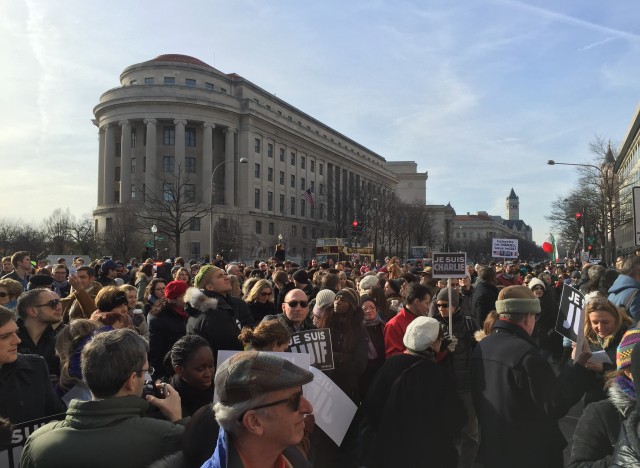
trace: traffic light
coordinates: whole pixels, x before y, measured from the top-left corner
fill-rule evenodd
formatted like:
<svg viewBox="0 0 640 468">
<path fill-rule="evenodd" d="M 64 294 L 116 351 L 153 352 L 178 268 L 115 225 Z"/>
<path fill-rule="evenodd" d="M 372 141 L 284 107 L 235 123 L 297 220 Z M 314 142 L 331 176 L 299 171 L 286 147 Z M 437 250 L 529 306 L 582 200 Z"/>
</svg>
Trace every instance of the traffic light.
<svg viewBox="0 0 640 468">
<path fill-rule="evenodd" d="M 590 243 L 587 247 L 587 248 L 589 252 L 593 252 L 593 245 L 591 244 Z"/>
<path fill-rule="evenodd" d="M 363 228 L 363 226 L 356 220 L 355 220 L 351 223 L 352 229 L 351 227 L 353 236 L 354 235 L 357 235 L 362 232 Z"/>
<path fill-rule="evenodd" d="M 579 226 L 583 225 L 582 224 L 582 213 L 579 212 L 575 214 L 575 218 L 578 225 Z"/>
</svg>

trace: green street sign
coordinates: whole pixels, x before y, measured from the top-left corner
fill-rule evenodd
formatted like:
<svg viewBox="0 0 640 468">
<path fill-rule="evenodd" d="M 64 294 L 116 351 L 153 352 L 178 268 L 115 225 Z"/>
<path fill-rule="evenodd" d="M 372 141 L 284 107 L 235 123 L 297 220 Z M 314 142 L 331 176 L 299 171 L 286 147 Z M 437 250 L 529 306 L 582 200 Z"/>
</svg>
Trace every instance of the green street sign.
<svg viewBox="0 0 640 468">
<path fill-rule="evenodd" d="M 165 237 L 163 236 L 156 236 L 156 240 L 159 241 L 164 241 L 165 239 Z"/>
<path fill-rule="evenodd" d="M 146 241 L 145 243 L 145 247 L 153 247 L 153 241 Z"/>
<path fill-rule="evenodd" d="M 596 242 L 595 241 L 595 237 L 593 236 L 588 236 L 586 239 L 587 242 L 590 243 Z"/>
</svg>

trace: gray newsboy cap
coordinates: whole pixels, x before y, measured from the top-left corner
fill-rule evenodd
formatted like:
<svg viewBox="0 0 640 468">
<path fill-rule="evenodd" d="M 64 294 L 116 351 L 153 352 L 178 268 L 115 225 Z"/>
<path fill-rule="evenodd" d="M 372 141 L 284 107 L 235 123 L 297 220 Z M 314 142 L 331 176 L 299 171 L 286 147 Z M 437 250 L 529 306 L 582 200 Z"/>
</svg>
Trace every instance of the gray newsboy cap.
<svg viewBox="0 0 640 468">
<path fill-rule="evenodd" d="M 227 405 L 231 405 L 256 398 L 267 393 L 306 384 L 313 380 L 313 374 L 280 357 L 267 352 L 248 351 L 237 353 L 219 366 L 215 376 L 215 387 L 220 403 Z"/>
</svg>

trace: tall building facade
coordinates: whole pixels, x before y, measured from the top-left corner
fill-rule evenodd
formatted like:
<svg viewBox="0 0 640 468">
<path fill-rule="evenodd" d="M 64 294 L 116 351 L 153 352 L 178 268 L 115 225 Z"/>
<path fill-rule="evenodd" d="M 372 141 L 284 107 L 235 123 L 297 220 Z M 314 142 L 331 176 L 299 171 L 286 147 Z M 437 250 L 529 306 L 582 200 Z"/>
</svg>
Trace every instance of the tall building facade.
<svg viewBox="0 0 640 468">
<path fill-rule="evenodd" d="M 199 258 L 213 251 L 224 251 L 227 258 L 251 259 L 271 255 L 275 244 L 281 240 L 287 245 L 287 256 L 303 260 L 313 256 L 316 238 L 335 236 L 341 230 L 339 213 L 359 214 L 359 200 L 394 193 L 402 200 L 425 204 L 427 173 L 418 173 L 414 161 L 388 162 L 382 157 L 236 74 L 226 74 L 195 58 L 183 55 L 163 55 L 154 59 L 127 67 L 120 76 L 120 86 L 104 92 L 94 110 L 95 124 L 99 129 L 98 162 L 99 166 L 98 197 L 94 218 L 96 232 L 108 234 L 119 212 L 126 206 L 147 206 L 158 200 L 172 202 L 178 193 L 185 203 L 207 210 L 190 222 L 188 230 L 181 235 L 180 254 L 188 258 Z M 302 195 L 309 189 L 314 203 Z"/>
</svg>

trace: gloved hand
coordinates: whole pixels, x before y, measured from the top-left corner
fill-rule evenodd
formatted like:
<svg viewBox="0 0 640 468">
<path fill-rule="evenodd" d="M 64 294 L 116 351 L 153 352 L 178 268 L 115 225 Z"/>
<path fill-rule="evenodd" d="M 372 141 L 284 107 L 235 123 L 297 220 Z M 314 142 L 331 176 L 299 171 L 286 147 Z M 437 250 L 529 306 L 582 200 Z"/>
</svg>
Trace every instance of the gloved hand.
<svg viewBox="0 0 640 468">
<path fill-rule="evenodd" d="M 451 340 L 449 344 L 447 346 L 447 350 L 451 353 L 453 353 L 455 350 L 458 340 L 455 336 L 451 336 L 450 339 Z"/>
</svg>

